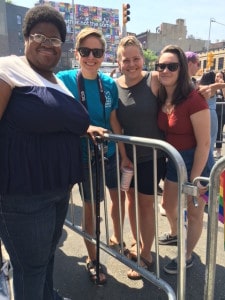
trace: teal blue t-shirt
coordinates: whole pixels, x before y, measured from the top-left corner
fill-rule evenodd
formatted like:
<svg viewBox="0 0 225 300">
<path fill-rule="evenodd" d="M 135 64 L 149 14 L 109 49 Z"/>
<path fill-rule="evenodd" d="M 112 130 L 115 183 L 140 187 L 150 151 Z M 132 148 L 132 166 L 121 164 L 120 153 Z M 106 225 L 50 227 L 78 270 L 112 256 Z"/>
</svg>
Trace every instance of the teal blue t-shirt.
<svg viewBox="0 0 225 300">
<path fill-rule="evenodd" d="M 106 100 L 104 109 L 100 96 L 100 93 L 97 78 L 93 80 L 88 79 L 84 79 L 84 86 L 87 109 L 90 117 L 90 124 L 95 126 L 99 126 L 111 130 L 110 121 L 110 116 L 112 111 L 118 108 L 118 92 L 116 84 L 114 80 L 109 76 L 101 72 L 98 73 L 98 74 L 102 84 Z M 77 101 L 80 101 L 80 96 L 78 84 L 77 77 L 79 70 L 75 69 L 71 70 L 60 71 L 56 76 L 61 79 L 74 96 Z M 115 146 L 114 142 L 108 142 L 108 148 L 107 157 L 112 156 L 115 152 Z M 86 145 L 84 145 L 82 151 L 83 149 L 83 157 L 86 161 L 87 154 Z"/>
</svg>

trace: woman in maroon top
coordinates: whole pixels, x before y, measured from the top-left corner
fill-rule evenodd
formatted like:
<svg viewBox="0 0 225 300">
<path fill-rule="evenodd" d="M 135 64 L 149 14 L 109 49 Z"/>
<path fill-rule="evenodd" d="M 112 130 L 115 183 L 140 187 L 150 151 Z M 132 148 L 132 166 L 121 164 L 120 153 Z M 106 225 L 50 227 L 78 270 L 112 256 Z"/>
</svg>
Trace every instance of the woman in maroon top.
<svg viewBox="0 0 225 300">
<path fill-rule="evenodd" d="M 210 115 L 207 103 L 201 95 L 193 89 L 188 73 L 188 66 L 186 57 L 182 49 L 177 46 L 169 45 L 162 50 L 156 69 L 159 73 L 159 80 L 161 84 L 159 91 L 159 100 L 161 107 L 158 116 L 158 124 L 161 130 L 165 131 L 166 141 L 175 147 L 180 153 L 186 165 L 188 175 L 188 179 L 191 183 L 197 176 L 209 176 L 210 168 L 208 161 L 210 145 Z M 177 236 L 177 207 L 178 201 L 177 197 L 178 193 L 177 174 L 173 161 L 169 157 L 167 168 L 167 172 L 164 184 L 163 205 L 171 228 L 170 237 Z M 193 265 L 193 257 L 192 252 L 200 237 L 202 230 L 204 208 L 205 204 L 203 199 L 198 199 L 198 207 L 195 207 L 190 196 L 188 199 L 188 219 L 187 242 L 186 267 L 189 268 Z M 177 274 L 177 262 L 174 258 L 164 269 L 169 274 Z M 205 188 L 201 185 L 200 190 L 201 194 L 205 192 Z"/>
</svg>

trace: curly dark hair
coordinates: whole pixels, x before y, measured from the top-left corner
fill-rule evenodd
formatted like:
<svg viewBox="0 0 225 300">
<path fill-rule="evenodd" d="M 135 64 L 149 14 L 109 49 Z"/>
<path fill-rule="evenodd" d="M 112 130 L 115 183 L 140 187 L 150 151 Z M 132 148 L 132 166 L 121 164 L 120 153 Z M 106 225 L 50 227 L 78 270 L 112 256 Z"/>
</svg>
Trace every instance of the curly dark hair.
<svg viewBox="0 0 225 300">
<path fill-rule="evenodd" d="M 173 94 L 173 97 L 172 104 L 176 105 L 182 102 L 186 99 L 189 94 L 194 88 L 191 82 L 191 80 L 188 71 L 188 65 L 186 56 L 184 52 L 179 46 L 173 45 L 168 45 L 161 51 L 160 56 L 164 53 L 172 53 L 176 55 L 178 59 L 180 66 L 179 74 L 177 84 Z M 158 96 L 161 106 L 165 103 L 167 95 L 166 92 L 165 88 L 161 85 L 160 86 Z"/>
<path fill-rule="evenodd" d="M 62 15 L 57 10 L 50 6 L 46 5 L 42 5 L 40 6 L 36 6 L 28 10 L 24 18 L 22 31 L 25 38 L 29 37 L 31 31 L 33 27 L 39 23 L 43 22 L 50 23 L 54 24 L 58 29 L 61 37 L 62 42 L 65 42 L 66 36 L 66 25 Z"/>
</svg>

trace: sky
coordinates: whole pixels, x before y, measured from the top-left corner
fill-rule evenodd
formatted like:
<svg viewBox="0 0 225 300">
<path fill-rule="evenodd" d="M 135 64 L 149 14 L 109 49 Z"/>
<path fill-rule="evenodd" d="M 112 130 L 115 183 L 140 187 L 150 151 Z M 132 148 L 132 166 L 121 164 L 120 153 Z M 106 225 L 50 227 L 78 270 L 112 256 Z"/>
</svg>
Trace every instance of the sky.
<svg viewBox="0 0 225 300">
<path fill-rule="evenodd" d="M 207 40 L 210 38 L 211 42 L 221 41 L 225 41 L 225 0 L 191 0 L 187 1 L 181 0 L 156 0 L 152 1 L 148 0 L 129 0 L 129 2 L 114 0 L 74 0 L 74 4 L 80 4 L 90 6 L 95 6 L 107 8 L 119 9 L 120 25 L 122 22 L 122 3 L 130 3 L 130 16 L 131 20 L 127 24 L 127 32 L 132 32 L 139 34 L 148 30 L 151 32 L 155 32 L 156 28 L 162 23 L 176 24 L 176 19 L 184 19 L 187 27 L 187 36 L 192 35 L 196 38 Z M 30 8 L 38 1 L 32 0 L 11 0 L 13 4 Z M 72 4 L 72 0 L 63 0 L 55 2 L 66 2 Z M 216 21 L 214 22 L 210 22 L 211 17 Z"/>
</svg>

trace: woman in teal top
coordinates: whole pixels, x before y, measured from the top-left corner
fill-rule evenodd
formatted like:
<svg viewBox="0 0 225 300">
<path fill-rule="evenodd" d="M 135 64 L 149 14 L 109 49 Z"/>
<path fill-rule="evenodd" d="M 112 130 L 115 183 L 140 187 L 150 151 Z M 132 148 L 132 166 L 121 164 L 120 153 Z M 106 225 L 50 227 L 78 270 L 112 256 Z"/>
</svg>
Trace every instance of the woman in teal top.
<svg viewBox="0 0 225 300">
<path fill-rule="evenodd" d="M 76 38 L 76 47 L 75 54 L 80 66 L 80 70 L 69 70 L 60 72 L 56 75 L 61 79 L 77 100 L 82 102 L 89 112 L 91 125 L 88 130 L 88 134 L 94 139 L 94 133 L 102 135 L 111 129 L 110 121 L 113 120 L 113 124 L 117 124 L 116 115 L 116 111 L 118 104 L 118 91 L 114 80 L 110 77 L 98 71 L 104 59 L 104 54 L 106 43 L 102 35 L 102 33 L 92 28 L 84 28 Z M 117 174 L 116 167 L 115 146 L 113 142 L 108 142 L 105 154 L 107 161 L 105 165 L 106 185 L 108 187 L 111 199 L 111 213 L 113 224 L 114 233 L 110 240 L 111 245 L 119 247 L 120 240 L 119 207 L 117 187 Z M 83 142 L 83 157 L 85 178 L 83 182 L 85 221 L 83 225 L 85 231 L 90 235 L 94 236 L 95 232 L 95 228 L 93 228 L 93 221 L 91 201 L 90 185 L 87 158 L 86 138 Z M 88 272 L 92 281 L 96 281 L 96 246 L 86 240 L 85 241 L 88 253 L 87 266 Z M 100 267 L 100 284 L 106 283 L 106 276 Z M 93 179 L 94 197 L 95 195 L 95 172 L 93 172 Z M 103 185 L 101 183 L 101 189 L 100 193 L 102 198 Z M 124 218 L 124 210 L 123 215 Z"/>
</svg>

